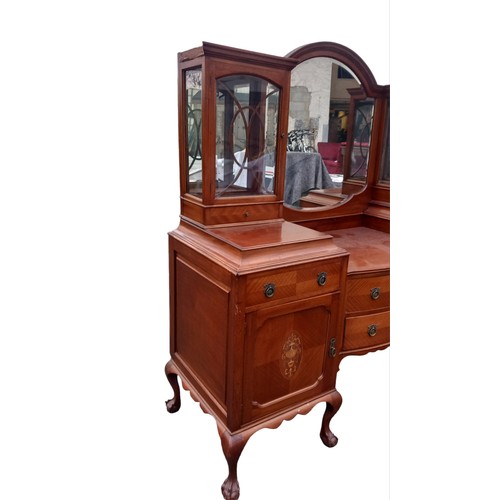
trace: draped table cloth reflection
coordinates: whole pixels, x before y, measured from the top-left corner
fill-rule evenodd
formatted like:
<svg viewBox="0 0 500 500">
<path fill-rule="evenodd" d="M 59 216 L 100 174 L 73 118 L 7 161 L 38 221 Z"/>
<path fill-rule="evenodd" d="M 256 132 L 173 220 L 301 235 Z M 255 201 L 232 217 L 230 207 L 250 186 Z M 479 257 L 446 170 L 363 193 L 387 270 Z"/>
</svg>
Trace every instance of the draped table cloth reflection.
<svg viewBox="0 0 500 500">
<path fill-rule="evenodd" d="M 334 187 L 334 184 L 325 166 L 319 153 L 297 152 L 287 152 L 284 201 L 288 205 L 297 205 L 301 197 L 313 189 L 322 189 Z"/>
</svg>

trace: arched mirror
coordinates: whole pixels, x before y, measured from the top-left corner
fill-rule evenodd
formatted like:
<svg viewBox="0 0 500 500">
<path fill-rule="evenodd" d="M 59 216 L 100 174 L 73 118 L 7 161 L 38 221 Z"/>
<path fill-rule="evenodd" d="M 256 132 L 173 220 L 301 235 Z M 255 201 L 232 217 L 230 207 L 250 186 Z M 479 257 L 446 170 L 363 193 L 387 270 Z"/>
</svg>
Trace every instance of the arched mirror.
<svg viewBox="0 0 500 500">
<path fill-rule="evenodd" d="M 354 196 L 364 191 L 368 183 L 377 85 L 369 68 L 355 53 L 343 46 L 328 42 L 321 42 L 302 47 L 288 55 L 299 61 L 291 73 L 288 132 L 287 161 L 284 202 L 288 208 L 318 210 L 344 204 Z"/>
</svg>

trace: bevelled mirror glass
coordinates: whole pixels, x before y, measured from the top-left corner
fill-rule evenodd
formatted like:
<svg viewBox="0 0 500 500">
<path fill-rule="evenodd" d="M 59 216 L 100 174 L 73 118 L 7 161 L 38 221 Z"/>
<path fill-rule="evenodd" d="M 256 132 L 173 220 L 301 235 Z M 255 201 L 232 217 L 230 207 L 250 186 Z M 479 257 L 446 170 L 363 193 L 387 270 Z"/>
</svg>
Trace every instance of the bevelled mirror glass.
<svg viewBox="0 0 500 500">
<path fill-rule="evenodd" d="M 366 97 L 359 79 L 349 67 L 331 57 L 315 57 L 301 62 L 292 70 L 291 79 L 288 130 L 287 163 L 284 201 L 287 206 L 295 208 L 330 207 L 341 202 L 343 198 L 343 185 L 346 178 L 354 179 L 358 186 L 351 187 L 350 195 L 357 190 L 362 190 L 366 181 L 374 105 L 374 100 Z"/>
</svg>

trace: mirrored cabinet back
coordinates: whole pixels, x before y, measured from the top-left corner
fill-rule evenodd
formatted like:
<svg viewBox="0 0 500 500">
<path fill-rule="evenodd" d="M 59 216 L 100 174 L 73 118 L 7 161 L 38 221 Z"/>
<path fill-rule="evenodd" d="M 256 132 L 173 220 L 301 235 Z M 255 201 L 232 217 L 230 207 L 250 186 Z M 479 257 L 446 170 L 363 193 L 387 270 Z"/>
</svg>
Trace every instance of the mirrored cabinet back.
<svg viewBox="0 0 500 500">
<path fill-rule="evenodd" d="M 237 499 L 240 495 L 236 464 L 249 438 L 261 428 L 275 428 L 298 414 L 306 414 L 320 402 L 326 405 L 320 428 L 321 441 L 328 447 L 336 446 L 337 438 L 330 429 L 330 422 L 343 401 L 335 385 L 341 359 L 389 347 L 390 267 L 389 263 L 390 229 L 389 86 L 379 86 L 367 65 L 351 49 L 332 42 L 320 42 L 300 47 L 283 58 L 205 42 L 201 46 L 178 54 L 179 110 L 180 225 L 169 233 L 170 359 L 164 369 L 174 392 L 166 407 L 170 413 L 179 411 L 181 398 L 178 378 L 205 412 L 215 417 L 229 471 L 221 489 L 224 499 Z"/>
</svg>

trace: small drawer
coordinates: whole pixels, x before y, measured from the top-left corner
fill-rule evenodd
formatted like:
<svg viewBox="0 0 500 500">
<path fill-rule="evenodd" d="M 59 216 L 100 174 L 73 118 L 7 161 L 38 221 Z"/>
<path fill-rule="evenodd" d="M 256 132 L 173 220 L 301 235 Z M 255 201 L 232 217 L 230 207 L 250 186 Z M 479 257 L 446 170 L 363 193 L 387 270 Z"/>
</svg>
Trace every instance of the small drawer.
<svg viewBox="0 0 500 500">
<path fill-rule="evenodd" d="M 390 303 L 390 275 L 383 275 L 374 277 L 348 277 L 347 284 L 346 313 L 366 311 L 380 309 L 389 307 Z"/>
<path fill-rule="evenodd" d="M 342 262 L 341 258 L 334 260 L 280 269 L 248 276 L 246 288 L 246 305 L 251 306 L 264 303 L 270 303 L 284 299 L 329 293 L 339 290 L 340 286 L 340 273 Z"/>
<path fill-rule="evenodd" d="M 366 348 L 374 347 L 379 345 L 388 344 L 390 340 L 390 311 L 380 313 L 346 318 L 344 342 L 343 341 L 342 351 L 348 351 Z"/>
</svg>

